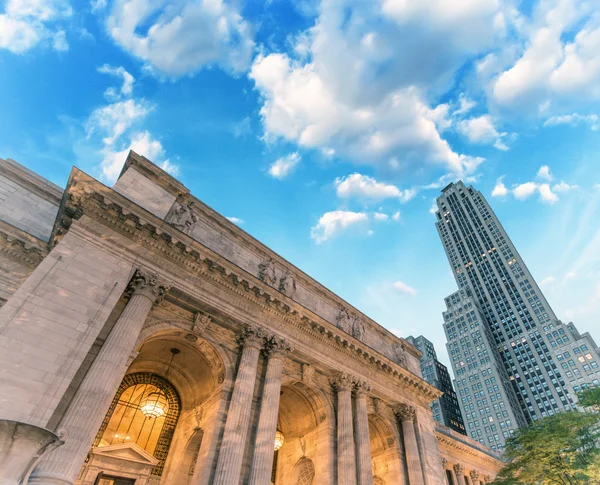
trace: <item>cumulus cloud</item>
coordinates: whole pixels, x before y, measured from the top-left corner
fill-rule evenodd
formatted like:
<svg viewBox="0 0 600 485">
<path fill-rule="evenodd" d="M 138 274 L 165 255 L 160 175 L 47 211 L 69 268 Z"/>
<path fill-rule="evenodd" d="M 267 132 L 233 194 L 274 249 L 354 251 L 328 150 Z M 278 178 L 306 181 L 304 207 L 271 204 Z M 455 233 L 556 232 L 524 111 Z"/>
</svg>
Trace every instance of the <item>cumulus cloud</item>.
<svg viewBox="0 0 600 485">
<path fill-rule="evenodd" d="M 574 126 L 578 126 L 582 124 L 588 125 L 590 129 L 594 131 L 598 130 L 599 124 L 599 119 L 598 115 L 594 114 L 585 115 L 581 115 L 577 113 L 571 113 L 573 114 L 561 115 L 557 115 L 549 117 L 544 123 L 544 127 L 550 126 L 565 125 Z"/>
<path fill-rule="evenodd" d="M 115 0 L 106 19 L 106 27 L 111 37 L 124 49 L 144 61 L 150 66 L 160 72 L 170 76 L 180 76 L 195 72 L 206 66 L 215 65 L 234 73 L 241 73 L 248 67 L 254 48 L 254 43 L 250 26 L 242 17 L 236 3 L 223 0 L 184 0 L 172 3 L 165 0 Z M 95 1 L 95 10 L 102 9 L 107 2 Z"/>
<path fill-rule="evenodd" d="M 348 199 L 353 198 L 357 198 L 365 200 L 378 201 L 386 199 L 397 199 L 404 203 L 413 198 L 416 194 L 415 190 L 408 189 L 404 190 L 399 189 L 397 186 L 380 182 L 371 177 L 357 173 L 354 173 L 345 177 L 336 178 L 334 183 L 338 197 Z"/>
<path fill-rule="evenodd" d="M 503 197 L 507 195 L 508 195 L 508 190 L 506 186 L 504 185 L 503 181 L 503 177 L 499 177 L 501 178 L 497 179 L 496 184 L 492 192 L 492 197 Z"/>
<path fill-rule="evenodd" d="M 544 166 L 541 166 L 537 173 L 537 178 L 542 179 L 547 181 L 551 181 L 553 180 L 553 176 L 550 169 L 547 165 L 542 165 Z"/>
<path fill-rule="evenodd" d="M 135 78 L 121 66 L 117 67 L 113 67 L 105 63 L 104 65 L 98 68 L 98 72 L 122 78 L 123 82 L 119 93 L 113 87 L 109 87 L 105 92 L 106 97 L 111 100 L 118 99 L 122 96 L 126 97 L 132 95 Z"/>
<path fill-rule="evenodd" d="M 55 51 L 62 52 L 69 50 L 65 32 L 62 26 L 67 18 L 72 17 L 72 8 L 67 0 L 8 0 L 5 5 L 5 12 L 0 15 L 0 49 L 6 49 L 16 54 L 22 54 L 36 46 L 42 41 L 46 41 Z"/>
<path fill-rule="evenodd" d="M 583 2 L 576 0 L 548 0 L 534 5 L 530 23 L 521 16 L 521 22 L 526 25 L 521 30 L 523 48 L 505 68 L 500 69 L 499 75 L 493 80 L 491 92 L 495 101 L 501 105 L 520 110 L 529 110 L 533 107 L 542 108 L 549 103 L 560 106 L 567 106 L 587 101 L 600 99 L 600 60 L 596 54 L 600 49 L 600 19 L 592 2 Z"/>
<path fill-rule="evenodd" d="M 101 145 L 100 151 L 103 156 L 99 166 L 100 176 L 104 181 L 111 183 L 115 182 L 130 150 L 134 151 L 151 160 L 166 171 L 174 175 L 179 174 L 179 167 L 167 158 L 164 148 L 159 140 L 155 139 L 150 132 L 139 128 L 140 123 L 152 112 L 153 106 L 143 98 L 137 100 L 133 96 L 133 77 L 121 67 L 112 67 L 105 65 L 97 69 L 102 73 L 123 78 L 123 84 L 118 92 L 115 88 L 107 90 L 109 103 L 93 110 L 84 124 L 88 140 L 94 140 L 98 138 Z"/>
<path fill-rule="evenodd" d="M 301 157 L 297 151 L 284 157 L 278 159 L 269 167 L 268 171 L 269 175 L 280 180 L 286 178 L 294 169 L 301 160 Z"/>
<path fill-rule="evenodd" d="M 469 139 L 470 142 L 480 144 L 491 144 L 496 148 L 503 151 L 508 150 L 508 146 L 504 143 L 503 139 L 506 135 L 506 133 L 499 133 L 495 127 L 490 115 L 483 115 L 478 117 L 462 120 L 458 124 L 458 131 Z"/>
<path fill-rule="evenodd" d="M 487 48 L 503 30 L 502 13 L 497 0 L 464 0 L 459 8 L 442 0 L 429 0 L 418 2 L 383 1 L 374 3 L 347 0 L 339 2 L 322 2 L 316 25 L 300 37 L 303 55 L 267 53 L 258 56 L 254 61 L 249 75 L 263 99 L 261 114 L 266 138 L 281 138 L 307 148 L 329 149 L 358 163 L 372 164 L 389 169 L 396 169 L 407 164 L 440 164 L 461 175 L 473 171 L 482 159 L 455 152 L 440 133 L 448 127 L 448 105 L 430 104 L 424 92 L 442 87 L 459 66 L 475 53 Z"/>
<path fill-rule="evenodd" d="M 537 194 L 541 202 L 553 204 L 559 201 L 558 193 L 565 193 L 577 189 L 578 185 L 572 185 L 562 181 L 553 185 L 549 184 L 554 178 L 551 169 L 546 165 L 540 167 L 536 175 L 537 181 L 529 181 L 513 186 L 511 189 L 507 188 L 503 181 L 504 177 L 498 179 L 492 192 L 492 196 L 501 197 L 511 194 L 518 200 L 526 200 Z"/>
<path fill-rule="evenodd" d="M 316 241 L 317 244 L 324 242 L 345 229 L 358 224 L 365 224 L 368 220 L 368 216 L 365 212 L 340 211 L 333 211 L 323 214 L 316 225 L 311 228 L 311 238 Z"/>
<path fill-rule="evenodd" d="M 371 236 L 375 231 L 370 227 L 374 224 L 388 222 L 391 220 L 396 221 L 400 220 L 400 212 L 396 212 L 390 216 L 380 210 L 375 212 L 357 212 L 342 210 L 338 210 L 324 213 L 317 223 L 311 229 L 311 238 L 318 244 L 322 243 L 353 227 L 360 234 Z"/>
<path fill-rule="evenodd" d="M 395 282 L 394 282 L 392 286 L 398 292 L 412 296 L 416 296 L 417 292 L 417 290 L 403 282 L 399 280 Z"/>
</svg>

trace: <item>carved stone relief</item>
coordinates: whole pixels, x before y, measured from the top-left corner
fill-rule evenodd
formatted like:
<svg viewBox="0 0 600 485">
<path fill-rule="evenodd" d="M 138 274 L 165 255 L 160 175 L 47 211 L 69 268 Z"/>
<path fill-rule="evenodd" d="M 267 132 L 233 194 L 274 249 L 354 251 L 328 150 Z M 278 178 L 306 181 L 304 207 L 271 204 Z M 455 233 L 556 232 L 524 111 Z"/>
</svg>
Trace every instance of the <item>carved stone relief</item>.
<svg viewBox="0 0 600 485">
<path fill-rule="evenodd" d="M 296 287 L 296 283 L 290 271 L 286 271 L 286 272 L 280 279 L 279 286 L 279 290 L 286 295 L 291 298 L 295 297 Z"/>
<path fill-rule="evenodd" d="M 191 235 L 196 225 L 198 218 L 194 212 L 192 203 L 185 205 L 180 204 L 176 202 L 167 215 L 165 220 L 174 227 L 186 234 Z"/>
<path fill-rule="evenodd" d="M 277 282 L 277 274 L 275 266 L 273 259 L 269 258 L 268 260 L 263 262 L 259 264 L 259 279 L 264 282 L 271 286 L 276 286 Z"/>
</svg>

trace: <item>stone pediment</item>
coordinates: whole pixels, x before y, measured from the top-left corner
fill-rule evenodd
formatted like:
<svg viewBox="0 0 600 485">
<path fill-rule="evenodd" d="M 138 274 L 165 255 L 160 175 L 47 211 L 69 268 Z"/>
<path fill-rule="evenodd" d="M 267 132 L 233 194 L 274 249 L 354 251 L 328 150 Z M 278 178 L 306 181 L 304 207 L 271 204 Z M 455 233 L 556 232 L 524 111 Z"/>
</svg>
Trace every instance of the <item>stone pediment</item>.
<svg viewBox="0 0 600 485">
<path fill-rule="evenodd" d="M 125 461 L 133 462 L 144 465 L 156 466 L 160 462 L 155 457 L 134 443 L 121 443 L 123 444 L 118 444 L 100 447 L 96 447 L 92 449 L 92 454 L 98 457 L 115 459 Z"/>
</svg>

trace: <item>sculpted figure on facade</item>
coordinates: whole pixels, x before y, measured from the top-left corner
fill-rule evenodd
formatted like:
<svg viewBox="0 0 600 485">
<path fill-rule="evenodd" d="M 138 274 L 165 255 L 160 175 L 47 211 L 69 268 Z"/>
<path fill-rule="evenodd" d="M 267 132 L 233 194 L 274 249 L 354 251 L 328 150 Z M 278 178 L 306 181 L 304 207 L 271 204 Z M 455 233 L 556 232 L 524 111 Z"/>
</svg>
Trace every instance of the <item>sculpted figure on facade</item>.
<svg viewBox="0 0 600 485">
<path fill-rule="evenodd" d="M 277 274 L 274 262 L 272 258 L 267 259 L 269 260 L 263 262 L 259 264 L 259 279 L 264 282 L 271 286 L 275 287 L 277 283 Z"/>
<path fill-rule="evenodd" d="M 295 295 L 296 289 L 296 283 L 290 271 L 286 271 L 286 272 L 280 279 L 279 290 L 286 295 L 291 298 Z"/>
<path fill-rule="evenodd" d="M 186 205 L 175 203 L 167 216 L 166 221 L 185 234 L 191 235 L 199 218 L 194 214 L 192 202 Z"/>
<path fill-rule="evenodd" d="M 406 367 L 407 363 L 406 358 L 406 352 L 403 345 L 398 343 L 395 347 L 395 355 L 396 359 L 395 359 L 398 364 L 404 367 Z"/>
<path fill-rule="evenodd" d="M 352 321 L 352 329 L 351 333 L 353 337 L 359 340 L 363 340 L 365 333 L 365 328 L 364 324 L 361 319 L 357 318 L 353 318 Z"/>
<path fill-rule="evenodd" d="M 350 314 L 346 308 L 347 307 L 342 307 L 340 310 L 336 319 L 336 323 L 337 327 L 341 329 L 350 334 L 352 333 L 354 327 L 354 323 L 355 317 Z"/>
<path fill-rule="evenodd" d="M 301 375 L 302 381 L 310 383 L 314 378 L 315 372 L 315 368 L 309 364 L 304 362 L 301 366 L 301 370 L 302 374 Z"/>
</svg>

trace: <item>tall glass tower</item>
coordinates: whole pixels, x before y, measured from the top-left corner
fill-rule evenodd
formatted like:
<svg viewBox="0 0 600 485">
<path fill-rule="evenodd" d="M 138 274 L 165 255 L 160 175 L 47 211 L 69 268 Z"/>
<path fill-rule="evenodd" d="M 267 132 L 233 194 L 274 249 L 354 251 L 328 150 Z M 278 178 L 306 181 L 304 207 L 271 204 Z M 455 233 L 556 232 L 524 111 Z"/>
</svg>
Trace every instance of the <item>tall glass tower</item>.
<svg viewBox="0 0 600 485">
<path fill-rule="evenodd" d="M 456 388 L 467 430 L 470 436 L 495 449 L 501 449 L 505 439 L 519 425 L 574 407 L 574 393 L 582 387 L 598 383 L 598 349 L 589 334 L 580 335 L 572 323 L 566 325 L 559 321 L 527 267 L 493 211 L 481 193 L 460 181 L 446 186 L 437 200 L 436 226 L 460 291 L 446 298 L 447 309 L 443 315 L 448 349 L 454 372 Z"/>
</svg>

